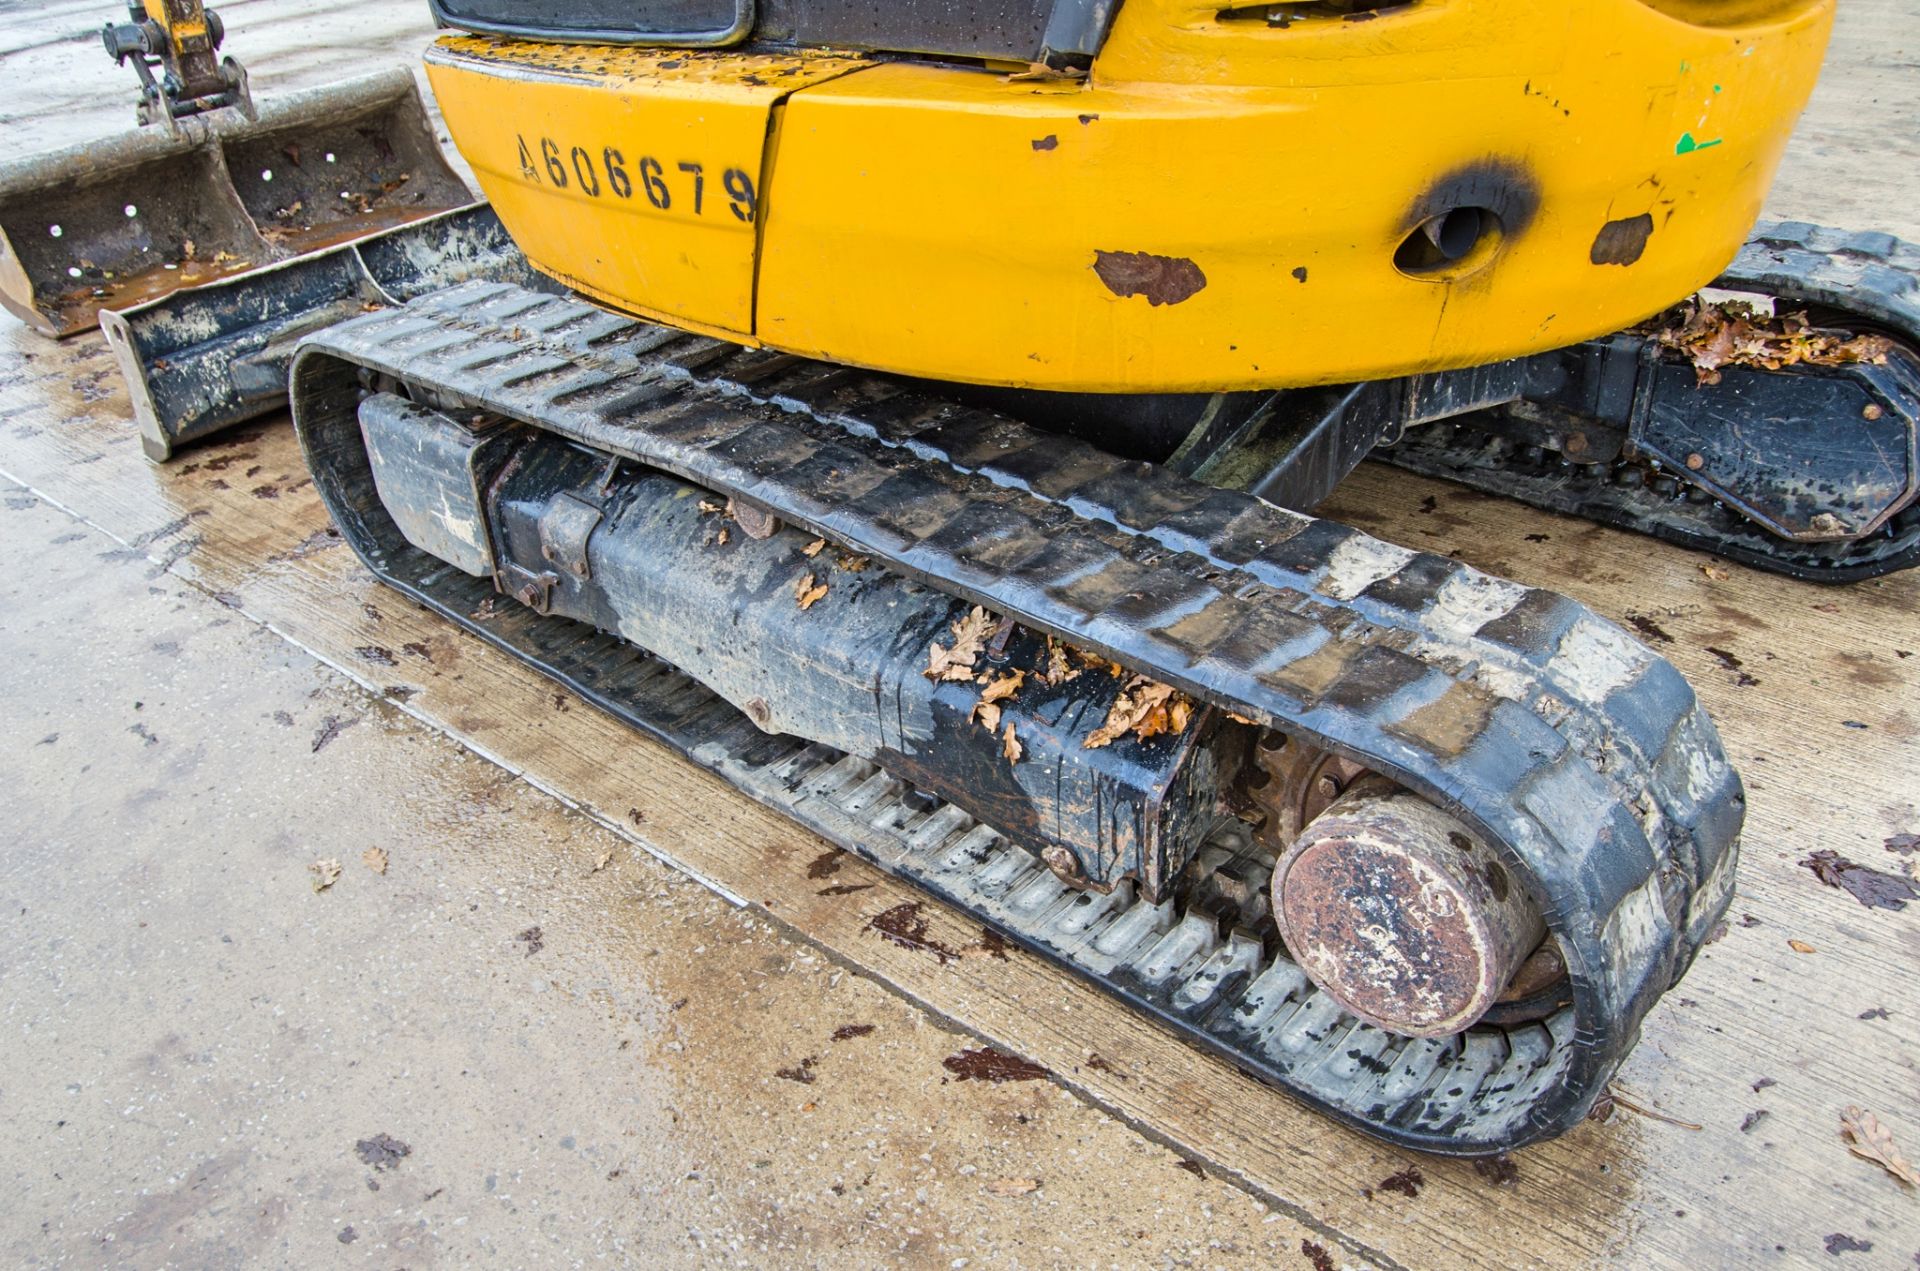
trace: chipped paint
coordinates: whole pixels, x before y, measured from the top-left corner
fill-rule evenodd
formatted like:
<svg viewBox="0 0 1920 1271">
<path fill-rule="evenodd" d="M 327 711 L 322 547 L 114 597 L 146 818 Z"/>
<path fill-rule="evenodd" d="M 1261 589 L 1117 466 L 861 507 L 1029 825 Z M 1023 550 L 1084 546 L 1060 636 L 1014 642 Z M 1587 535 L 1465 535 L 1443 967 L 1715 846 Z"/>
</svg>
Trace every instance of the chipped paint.
<svg viewBox="0 0 1920 1271">
<path fill-rule="evenodd" d="M 1627 266 L 1636 263 L 1641 257 L 1655 227 L 1650 213 L 1643 213 L 1635 216 L 1610 220 L 1601 226 L 1590 248 L 1589 259 L 1593 265 Z"/>
<path fill-rule="evenodd" d="M 1117 296 L 1124 298 L 1139 296 L 1146 298 L 1150 306 L 1173 305 L 1181 303 L 1206 288 L 1206 275 L 1193 260 L 1183 257 L 1171 257 L 1142 252 L 1096 250 L 1093 269 L 1104 285 Z"/>
</svg>

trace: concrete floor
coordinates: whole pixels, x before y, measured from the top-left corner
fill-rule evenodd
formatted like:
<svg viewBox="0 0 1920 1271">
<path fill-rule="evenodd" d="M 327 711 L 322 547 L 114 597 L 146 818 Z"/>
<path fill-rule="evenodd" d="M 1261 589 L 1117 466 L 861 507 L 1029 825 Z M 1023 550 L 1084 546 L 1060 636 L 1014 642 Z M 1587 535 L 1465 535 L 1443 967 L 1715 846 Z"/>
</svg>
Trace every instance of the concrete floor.
<svg viewBox="0 0 1920 1271">
<path fill-rule="evenodd" d="M 1623 1115 L 1517 1157 L 1518 1185 L 1383 1149 L 1227 1072 L 1027 958 L 998 961 L 941 910 L 936 934 L 971 955 L 940 967 L 862 935 L 864 896 L 824 902 L 805 879 L 824 848 L 371 583 L 327 532 L 282 421 L 239 432 L 165 470 L 144 465 L 98 340 L 49 346 L 7 320 L 0 331 L 0 474 L 0 692 L 0 1013 L 11 1039 L 0 1080 L 8 1203 L 0 1209 L 0 1261 L 19 1266 L 502 1265 L 1313 1266 L 1319 1250 L 1337 1266 L 1826 1264 L 1833 1233 L 1876 1245 L 1840 1266 L 1908 1266 L 1920 1244 L 1912 1197 L 1838 1145 L 1836 1107 L 1862 1100 L 1920 1147 L 1913 914 L 1868 913 L 1810 882 L 1793 858 L 1822 845 L 1864 858 L 1885 834 L 1916 827 L 1915 579 L 1827 593 L 1746 574 L 1711 584 L 1689 554 L 1368 469 L 1342 495 L 1336 515 L 1529 581 L 1552 581 L 1607 613 L 1656 612 L 1747 772 L 1754 800 L 1738 903 L 1761 920 L 1714 947 L 1650 1022 L 1622 1087 L 1669 1120 Z M 1911 0 L 1849 0 L 1822 88 L 1795 142 L 1770 211 L 1920 236 L 1920 8 Z M 0 67 L 20 89 L 0 116 L 0 136 L 29 150 L 121 126 L 130 82 L 88 43 L 104 12 L 88 0 L 29 7 L 1 1 Z M 264 92 L 413 57 L 428 35 L 422 3 L 228 0 L 230 38 Z M 942 1062 L 986 1036 L 1042 1062 L 1055 1076 L 994 1086 L 956 1080 Z M 1760 670 L 1761 687 L 1734 686 L 1700 648 L 1735 647 Z M 1426 1172 L 1417 1200 L 1377 1195 L 1369 1185 L 1412 1164 Z M 892 904 L 894 884 L 851 862 L 837 876 Z M 338 881 L 315 892 L 311 865 L 337 860 Z"/>
<path fill-rule="evenodd" d="M 423 725 L 69 513 L 8 483 L 0 523 L 13 568 L 0 583 L 6 692 L 0 694 L 0 898 L 5 905 L 0 1004 L 13 1061 L 0 1070 L 0 1120 L 8 1139 L 0 1260 L 11 1266 L 570 1265 L 623 1259 L 653 1265 L 1243 1265 L 1295 1256 L 1308 1231 L 1043 1079 L 995 1085 L 951 1080 L 942 1059 L 982 1043 L 636 850 L 630 843 Z M 385 1133 L 411 1149 L 391 1165 L 368 1166 L 355 1145 Z M 338 881 L 316 893 L 308 866 L 329 857 L 342 866 Z M 376 847 L 388 855 L 384 874 L 362 861 Z"/>
</svg>

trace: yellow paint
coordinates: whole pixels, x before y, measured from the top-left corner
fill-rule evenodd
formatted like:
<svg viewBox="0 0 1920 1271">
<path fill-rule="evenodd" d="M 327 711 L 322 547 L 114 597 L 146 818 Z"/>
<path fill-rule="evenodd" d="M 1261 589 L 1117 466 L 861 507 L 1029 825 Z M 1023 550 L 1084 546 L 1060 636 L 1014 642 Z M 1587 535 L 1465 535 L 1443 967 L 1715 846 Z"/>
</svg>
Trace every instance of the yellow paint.
<svg viewBox="0 0 1920 1271">
<path fill-rule="evenodd" d="M 1547 16 L 1530 0 L 1420 3 L 1364 21 L 1221 22 L 1217 2 L 1126 0 L 1089 83 L 1030 83 L 963 66 L 811 56 L 641 52 L 454 38 L 435 46 L 428 67 L 454 135 L 513 234 L 540 267 L 618 307 L 812 356 L 942 379 L 1098 391 L 1209 390 L 1338 381 L 1481 363 L 1604 334 L 1654 313 L 1714 278 L 1748 233 L 1823 52 L 1833 1 L 1567 0 Z M 758 171 L 758 225 L 698 222 L 522 177 L 513 140 L 538 133 L 567 146 L 613 137 Z M 1461 171 L 1480 174 L 1455 200 L 1494 205 L 1507 222 L 1458 265 L 1415 277 L 1396 269 L 1393 253 L 1429 209 L 1422 192 Z M 1635 263 L 1595 265 L 1589 256 L 1602 225 L 1645 215 L 1655 228 Z M 1094 269 L 1100 253 L 1120 253 L 1119 288 Z"/>
<path fill-rule="evenodd" d="M 782 96 L 864 65 L 858 58 L 817 54 L 748 55 L 540 44 L 448 36 L 428 50 L 427 73 L 454 140 L 515 240 L 537 267 L 580 291 L 627 310 L 702 332 L 751 341 L 756 249 L 770 114 Z"/>
<path fill-rule="evenodd" d="M 143 0 L 142 8 L 146 17 L 156 23 L 165 34 L 176 53 L 186 52 L 194 42 L 204 43 L 210 35 L 203 5 L 196 0 Z"/>
</svg>

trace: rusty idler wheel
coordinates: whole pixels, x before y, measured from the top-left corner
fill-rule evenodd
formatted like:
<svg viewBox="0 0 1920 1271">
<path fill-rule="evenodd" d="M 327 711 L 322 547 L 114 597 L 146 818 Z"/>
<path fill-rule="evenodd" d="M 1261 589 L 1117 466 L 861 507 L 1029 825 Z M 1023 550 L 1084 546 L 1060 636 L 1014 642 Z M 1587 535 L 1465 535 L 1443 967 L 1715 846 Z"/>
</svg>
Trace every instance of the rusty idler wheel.
<svg viewBox="0 0 1920 1271">
<path fill-rule="evenodd" d="M 1312 981 L 1354 1016 L 1397 1034 L 1430 1038 L 1458 1034 L 1516 989 L 1537 997 L 1542 962 L 1558 964 L 1540 912 L 1489 846 L 1445 810 L 1387 780 L 1305 747 L 1268 745 L 1260 757 L 1269 781 L 1257 793 L 1279 850 L 1271 891 L 1276 925 L 1289 950 Z M 1523 963 L 1531 970 L 1524 986 L 1515 979 Z"/>
</svg>

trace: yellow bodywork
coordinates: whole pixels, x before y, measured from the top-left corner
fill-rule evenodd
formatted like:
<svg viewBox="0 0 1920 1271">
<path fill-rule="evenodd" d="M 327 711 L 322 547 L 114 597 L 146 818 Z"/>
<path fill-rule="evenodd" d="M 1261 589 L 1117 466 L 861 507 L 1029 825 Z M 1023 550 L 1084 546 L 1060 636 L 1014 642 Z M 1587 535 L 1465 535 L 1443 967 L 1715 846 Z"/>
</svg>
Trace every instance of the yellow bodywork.
<svg viewBox="0 0 1920 1271">
<path fill-rule="evenodd" d="M 1832 0 L 1568 0 L 1422 0 L 1360 20 L 1313 16 L 1280 28 L 1189 0 L 1126 0 L 1087 80 L 1036 80 L 987 68 L 822 53 L 657 52 L 447 36 L 428 53 L 428 70 L 455 141 L 534 265 L 616 307 L 709 333 L 827 359 L 944 380 L 1082 391 L 1201 391 L 1335 382 L 1485 363 L 1620 330 L 1713 280 L 1751 230 L 1789 131 L 1814 82 L 1832 15 Z M 1415 268 L 1395 254 L 1425 218 L 1461 204 L 1489 209 L 1488 232 L 1462 260 Z"/>
</svg>

